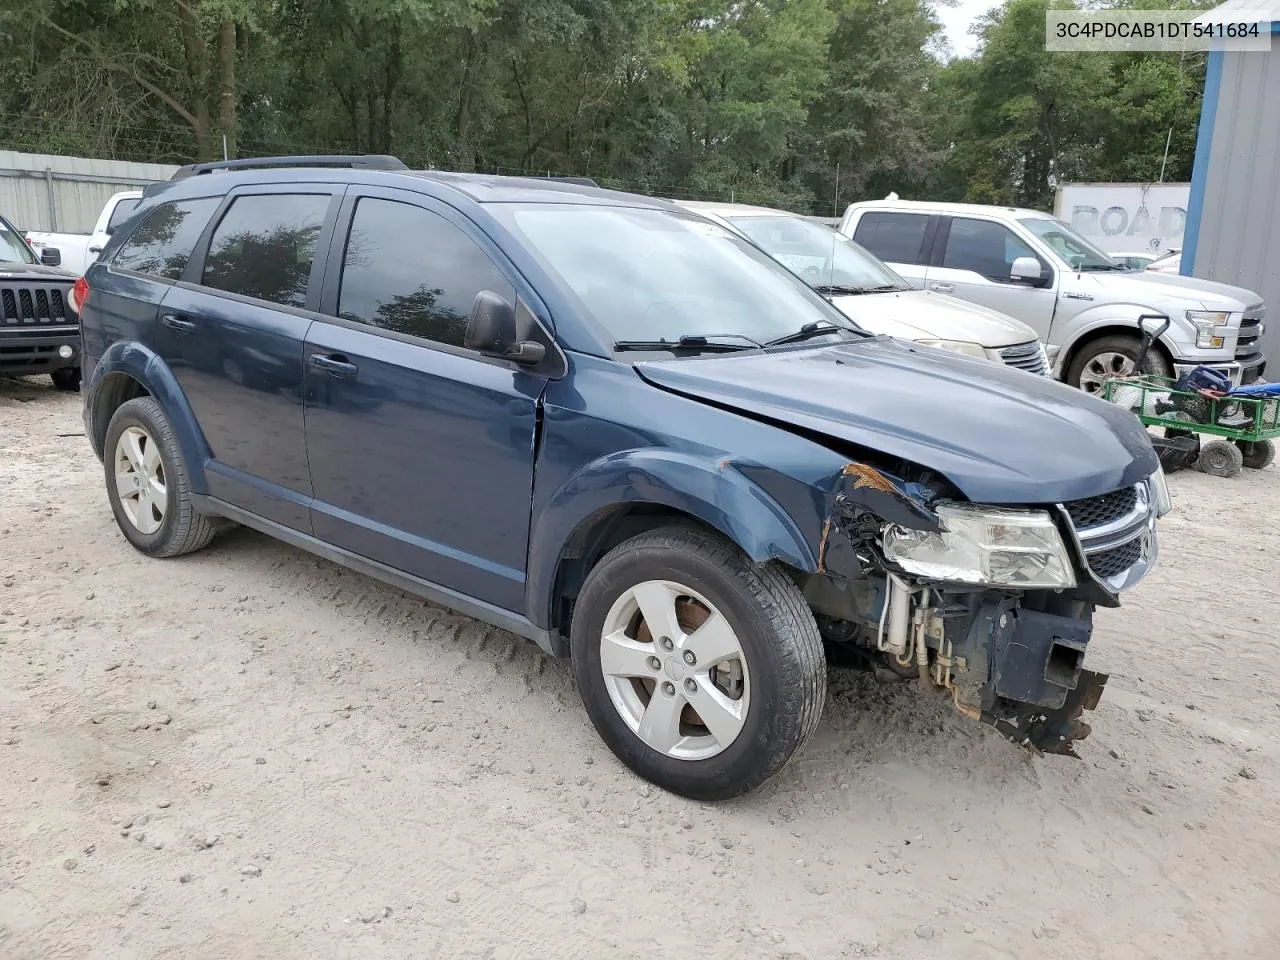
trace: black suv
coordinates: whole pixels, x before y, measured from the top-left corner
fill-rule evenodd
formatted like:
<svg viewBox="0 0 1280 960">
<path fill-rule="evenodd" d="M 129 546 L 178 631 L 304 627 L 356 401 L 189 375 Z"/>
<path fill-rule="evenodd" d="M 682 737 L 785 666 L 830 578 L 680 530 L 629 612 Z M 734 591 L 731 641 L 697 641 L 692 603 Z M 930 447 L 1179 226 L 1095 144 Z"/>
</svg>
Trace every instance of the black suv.
<svg viewBox="0 0 1280 960">
<path fill-rule="evenodd" d="M 48 373 L 58 389 L 77 390 L 80 383 L 80 332 L 76 316 L 69 299 L 76 276 L 57 268 L 61 257 L 56 249 L 47 249 L 39 261 L 19 231 L 0 216 L 0 374 L 30 375 Z"/>
<path fill-rule="evenodd" d="M 1042 751 L 1070 752 L 1107 679 L 1082 667 L 1095 607 L 1109 607 L 1156 562 L 1155 519 L 1170 507 L 1162 473 L 1142 426 L 1126 411 L 1030 373 L 866 333 L 744 237 L 670 204 L 573 182 L 410 171 L 391 158 L 289 158 L 197 166 L 149 192 L 88 273 L 83 307 L 86 433 L 104 464 L 109 501 L 123 535 L 143 553 L 168 558 L 207 546 L 222 522 L 236 521 L 533 640 L 551 655 L 570 656 L 586 708 L 600 735 L 630 768 L 670 790 L 708 800 L 745 792 L 778 771 L 816 728 L 826 692 L 824 642 L 946 691 L 960 711 Z"/>
</svg>

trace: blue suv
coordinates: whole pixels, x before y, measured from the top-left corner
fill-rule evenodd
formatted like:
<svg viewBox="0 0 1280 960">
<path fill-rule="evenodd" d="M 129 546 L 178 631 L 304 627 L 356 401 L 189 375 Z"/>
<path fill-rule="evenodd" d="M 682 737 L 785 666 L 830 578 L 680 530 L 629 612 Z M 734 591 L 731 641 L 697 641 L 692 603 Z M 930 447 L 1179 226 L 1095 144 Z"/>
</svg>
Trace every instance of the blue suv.
<svg viewBox="0 0 1280 960">
<path fill-rule="evenodd" d="M 275 158 L 195 166 L 150 190 L 86 276 L 77 297 L 83 331 L 84 418 L 122 535 L 143 554 L 169 558 L 208 546 L 222 525 L 237 522 L 534 641 L 550 655 L 570 657 L 587 713 L 614 753 L 637 774 L 684 796 L 719 800 L 748 791 L 779 771 L 815 730 L 824 703 L 827 657 L 848 654 L 945 692 L 961 712 L 1041 751 L 1071 753 L 1107 677 L 1083 668 L 1095 608 L 1109 607 L 1156 562 L 1155 524 L 1170 502 L 1152 445 L 1132 414 L 1042 377 L 864 332 L 748 240 L 672 204 L 574 182 L 411 171 L 392 158 Z"/>
</svg>

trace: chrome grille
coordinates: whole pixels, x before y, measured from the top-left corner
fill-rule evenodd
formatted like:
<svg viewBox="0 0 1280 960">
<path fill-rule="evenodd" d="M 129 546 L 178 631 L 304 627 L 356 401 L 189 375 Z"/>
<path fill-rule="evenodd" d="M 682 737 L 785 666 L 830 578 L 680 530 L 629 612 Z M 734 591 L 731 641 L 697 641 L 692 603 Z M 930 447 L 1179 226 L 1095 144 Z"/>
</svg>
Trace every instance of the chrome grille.
<svg viewBox="0 0 1280 960">
<path fill-rule="evenodd" d="M 1044 376 L 1048 374 L 1047 360 L 1043 349 L 1039 341 L 1034 341 L 1014 345 L 998 350 L 1002 360 L 1006 365 Z"/>
<path fill-rule="evenodd" d="M 1258 351 L 1258 342 L 1264 331 L 1265 307 L 1261 302 L 1247 309 L 1243 314 L 1238 337 L 1236 353 L 1236 358 L 1253 357 Z"/>
<path fill-rule="evenodd" d="M 1132 487 L 1097 496 L 1065 503 L 1064 506 L 1078 531 L 1106 524 L 1133 511 L 1137 501 L 1137 489 Z"/>
<path fill-rule="evenodd" d="M 1064 503 L 1060 506 L 1070 520 L 1091 571 L 1098 580 L 1109 581 L 1115 588 L 1121 588 L 1126 584 L 1120 580 L 1141 563 L 1150 562 L 1149 549 L 1153 547 L 1151 520 L 1153 510 L 1146 485 L 1140 484 L 1101 495 Z M 1145 572 L 1145 568 L 1136 572 L 1140 575 Z"/>
</svg>

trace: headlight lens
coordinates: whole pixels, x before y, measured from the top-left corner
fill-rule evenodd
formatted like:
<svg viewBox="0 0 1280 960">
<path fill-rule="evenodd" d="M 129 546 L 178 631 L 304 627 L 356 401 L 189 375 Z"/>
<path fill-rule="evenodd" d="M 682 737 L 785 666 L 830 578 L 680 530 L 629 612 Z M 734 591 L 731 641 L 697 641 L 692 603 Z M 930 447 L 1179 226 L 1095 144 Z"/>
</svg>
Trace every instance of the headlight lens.
<svg viewBox="0 0 1280 960">
<path fill-rule="evenodd" d="M 1202 349 L 1218 349 L 1224 346 L 1231 332 L 1229 324 L 1230 314 L 1225 312 L 1195 311 L 1187 311 L 1187 319 L 1197 330 L 1196 347 Z"/>
<path fill-rule="evenodd" d="M 918 340 L 921 345 L 983 359 L 988 359 L 986 349 L 980 344 L 971 342 L 947 340 Z"/>
<path fill-rule="evenodd" d="M 1076 584 L 1072 563 L 1057 528 L 1047 512 L 978 506 L 967 504 L 942 504 L 936 508 L 944 529 L 936 533 L 889 526 L 884 533 L 885 555 L 908 572 L 932 579 L 1022 588 L 1070 588 Z"/>
<path fill-rule="evenodd" d="M 1149 477 L 1149 489 L 1157 518 L 1161 517 L 1171 512 L 1173 506 L 1165 475 L 1161 466 L 1157 466 L 1157 470 Z"/>
</svg>

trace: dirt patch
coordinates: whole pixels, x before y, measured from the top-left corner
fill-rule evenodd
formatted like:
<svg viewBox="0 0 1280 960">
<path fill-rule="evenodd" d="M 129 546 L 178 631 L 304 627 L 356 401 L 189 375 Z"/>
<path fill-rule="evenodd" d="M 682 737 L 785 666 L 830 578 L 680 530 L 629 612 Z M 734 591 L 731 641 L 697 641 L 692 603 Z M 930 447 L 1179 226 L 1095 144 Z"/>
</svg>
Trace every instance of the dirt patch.
<svg viewBox="0 0 1280 960">
<path fill-rule="evenodd" d="M 73 958 L 624 957 L 1148 958 L 1274 958 L 1280 927 L 1280 689 L 1276 680 L 1280 507 L 1276 468 L 1225 481 L 1185 472 L 1170 479 L 1177 511 L 1163 523 L 1161 567 L 1115 611 L 1101 611 L 1090 661 L 1114 673 L 1081 760 L 1032 758 L 913 685 L 888 687 L 836 670 L 820 732 L 783 775 L 749 798 L 715 807 L 686 802 L 644 785 L 612 758 L 586 722 L 567 667 L 507 634 L 432 606 L 246 530 L 184 560 L 152 561 L 131 550 L 115 529 L 99 466 L 82 434 L 78 399 L 32 380 L 0 380 L 0 956 L 17 960 Z"/>
</svg>

